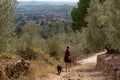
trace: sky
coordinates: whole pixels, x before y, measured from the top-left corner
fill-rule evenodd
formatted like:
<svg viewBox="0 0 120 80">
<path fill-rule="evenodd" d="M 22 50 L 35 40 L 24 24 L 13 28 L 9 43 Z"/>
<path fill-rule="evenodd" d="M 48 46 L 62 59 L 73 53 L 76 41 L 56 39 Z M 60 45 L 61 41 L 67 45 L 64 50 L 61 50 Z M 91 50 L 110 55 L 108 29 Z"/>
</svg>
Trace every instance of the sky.
<svg viewBox="0 0 120 80">
<path fill-rule="evenodd" d="M 19 1 L 47 1 L 52 2 L 50 1 L 55 2 L 78 2 L 80 0 L 16 0 Z"/>
</svg>

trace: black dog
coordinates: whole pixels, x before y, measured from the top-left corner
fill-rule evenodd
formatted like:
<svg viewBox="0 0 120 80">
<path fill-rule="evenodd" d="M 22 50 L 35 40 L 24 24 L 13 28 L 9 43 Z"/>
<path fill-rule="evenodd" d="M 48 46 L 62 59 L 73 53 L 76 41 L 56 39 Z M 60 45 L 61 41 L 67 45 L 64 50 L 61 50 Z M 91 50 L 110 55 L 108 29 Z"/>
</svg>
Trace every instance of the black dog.
<svg viewBox="0 0 120 80">
<path fill-rule="evenodd" d="M 62 66 L 60 64 L 58 65 L 57 66 L 58 75 L 60 75 L 62 71 Z"/>
</svg>

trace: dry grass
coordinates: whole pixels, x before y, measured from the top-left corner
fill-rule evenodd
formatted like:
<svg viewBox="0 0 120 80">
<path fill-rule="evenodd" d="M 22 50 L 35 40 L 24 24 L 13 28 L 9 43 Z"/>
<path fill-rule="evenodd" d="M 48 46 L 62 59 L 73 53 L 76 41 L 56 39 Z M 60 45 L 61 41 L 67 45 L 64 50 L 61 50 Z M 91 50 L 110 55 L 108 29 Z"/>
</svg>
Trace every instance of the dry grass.
<svg viewBox="0 0 120 80">
<path fill-rule="evenodd" d="M 22 76 L 18 79 L 21 80 L 34 80 L 38 78 L 48 77 L 48 74 L 51 73 L 55 73 L 55 69 L 54 66 L 44 65 L 41 64 L 37 62 L 32 62 L 31 65 L 29 73 L 27 76 Z"/>
<path fill-rule="evenodd" d="M 46 65 L 47 66 L 39 64 L 34 64 L 33 68 L 34 67 L 33 69 L 35 69 L 31 71 L 33 72 L 35 78 L 38 77 L 47 77 L 47 74 L 50 73 L 54 73 L 54 68 L 50 66 Z"/>
</svg>

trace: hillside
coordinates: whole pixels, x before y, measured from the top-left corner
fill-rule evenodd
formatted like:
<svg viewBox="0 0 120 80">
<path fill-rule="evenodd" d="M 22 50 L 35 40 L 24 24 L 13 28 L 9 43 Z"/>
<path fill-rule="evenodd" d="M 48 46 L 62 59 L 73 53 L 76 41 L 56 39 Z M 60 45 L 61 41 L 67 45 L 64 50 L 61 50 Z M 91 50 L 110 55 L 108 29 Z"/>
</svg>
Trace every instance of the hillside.
<svg viewBox="0 0 120 80">
<path fill-rule="evenodd" d="M 23 2 L 17 3 L 18 0 L 1 0 L 0 7 L 0 80 L 112 80 L 120 80 L 120 35 L 120 0 L 79 0 L 78 4 L 69 3 L 65 3 L 37 2 Z M 57 65 L 61 70 L 61 65 L 63 68 L 62 72 L 59 76 L 59 70 L 58 73 L 56 69 Z M 100 53 L 105 50 L 107 52 Z M 97 55 L 94 53 L 98 53 Z"/>
</svg>

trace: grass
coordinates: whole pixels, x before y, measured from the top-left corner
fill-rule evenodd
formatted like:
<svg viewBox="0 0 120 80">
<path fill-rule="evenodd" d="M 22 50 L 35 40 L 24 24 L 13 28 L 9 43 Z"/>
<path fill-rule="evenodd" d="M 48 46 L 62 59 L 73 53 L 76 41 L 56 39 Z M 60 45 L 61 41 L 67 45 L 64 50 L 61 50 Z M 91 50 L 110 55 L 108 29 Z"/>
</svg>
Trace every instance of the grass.
<svg viewBox="0 0 120 80">
<path fill-rule="evenodd" d="M 0 58 L 5 59 L 14 59 L 18 58 L 18 56 L 12 53 L 6 52 L 7 53 L 2 53 L 0 54 Z"/>
<path fill-rule="evenodd" d="M 47 65 L 43 65 L 35 61 L 34 61 L 30 63 L 32 64 L 31 65 L 29 73 L 27 76 L 22 76 L 18 79 L 21 80 L 34 80 L 38 78 L 41 78 L 48 77 L 48 74 L 55 73 L 55 68 L 52 66 Z"/>
</svg>

